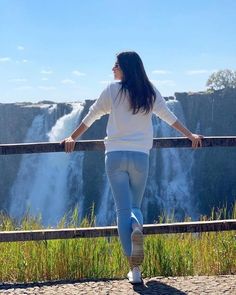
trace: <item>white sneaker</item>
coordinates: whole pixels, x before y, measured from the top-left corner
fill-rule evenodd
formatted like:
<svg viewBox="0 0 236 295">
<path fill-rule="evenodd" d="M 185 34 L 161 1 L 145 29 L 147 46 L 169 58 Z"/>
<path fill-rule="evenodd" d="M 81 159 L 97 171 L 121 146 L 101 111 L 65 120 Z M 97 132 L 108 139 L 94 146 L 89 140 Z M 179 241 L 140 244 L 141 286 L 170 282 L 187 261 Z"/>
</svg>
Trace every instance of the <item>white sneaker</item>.
<svg viewBox="0 0 236 295">
<path fill-rule="evenodd" d="M 131 253 L 131 260 L 133 265 L 137 266 L 142 264 L 144 257 L 144 244 L 143 246 L 144 241 L 143 234 L 139 227 L 136 227 L 133 231 L 131 235 L 132 246 Z"/>
<path fill-rule="evenodd" d="M 139 267 L 134 267 L 132 270 L 131 269 L 127 275 L 127 277 L 130 283 L 133 284 L 138 284 L 142 283 L 141 271 L 140 271 Z"/>
</svg>

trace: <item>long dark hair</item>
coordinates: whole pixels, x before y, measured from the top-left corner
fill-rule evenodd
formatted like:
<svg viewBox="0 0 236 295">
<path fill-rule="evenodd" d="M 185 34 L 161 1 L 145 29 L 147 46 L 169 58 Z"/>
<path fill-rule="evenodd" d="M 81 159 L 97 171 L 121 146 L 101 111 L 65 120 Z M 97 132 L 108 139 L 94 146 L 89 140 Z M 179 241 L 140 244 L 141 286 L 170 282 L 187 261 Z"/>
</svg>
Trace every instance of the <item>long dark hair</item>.
<svg viewBox="0 0 236 295">
<path fill-rule="evenodd" d="M 152 85 L 147 76 L 141 59 L 137 53 L 132 51 L 128 51 L 126 52 L 122 52 L 117 55 L 117 61 L 119 66 L 123 73 L 123 77 L 121 83 L 121 92 L 125 92 L 128 91 L 130 99 L 130 108 L 133 114 L 137 114 L 140 111 L 146 114 L 150 112 L 156 99 L 156 94 L 154 90 Z"/>
</svg>

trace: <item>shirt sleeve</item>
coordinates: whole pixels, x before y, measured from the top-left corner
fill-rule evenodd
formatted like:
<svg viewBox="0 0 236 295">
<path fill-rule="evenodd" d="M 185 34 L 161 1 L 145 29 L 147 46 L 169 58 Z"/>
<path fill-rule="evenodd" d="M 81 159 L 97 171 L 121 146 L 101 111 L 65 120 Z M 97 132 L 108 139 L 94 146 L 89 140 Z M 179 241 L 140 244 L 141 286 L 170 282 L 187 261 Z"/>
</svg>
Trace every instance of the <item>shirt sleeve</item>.
<svg viewBox="0 0 236 295">
<path fill-rule="evenodd" d="M 159 118 L 163 120 L 170 125 L 172 125 L 177 121 L 177 117 L 171 112 L 167 105 L 165 100 L 161 95 L 159 91 L 155 88 L 154 87 L 156 94 L 156 100 L 153 107 L 153 113 L 157 115 Z"/>
<path fill-rule="evenodd" d="M 102 116 L 111 112 L 111 101 L 110 88 L 109 86 L 105 89 L 104 89 L 100 96 L 90 108 L 88 113 L 82 121 L 87 127 L 90 127 L 94 122 L 95 121 L 101 118 Z"/>
</svg>

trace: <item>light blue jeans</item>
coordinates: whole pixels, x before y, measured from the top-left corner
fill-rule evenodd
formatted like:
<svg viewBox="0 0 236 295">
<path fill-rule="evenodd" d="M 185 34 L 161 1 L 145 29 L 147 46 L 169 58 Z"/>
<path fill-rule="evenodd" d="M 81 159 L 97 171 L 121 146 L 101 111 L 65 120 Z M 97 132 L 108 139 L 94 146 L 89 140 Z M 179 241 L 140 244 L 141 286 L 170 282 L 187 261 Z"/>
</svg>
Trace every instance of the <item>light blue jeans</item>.
<svg viewBox="0 0 236 295">
<path fill-rule="evenodd" d="M 136 225 L 143 226 L 143 216 L 141 210 L 141 205 L 144 192 L 148 175 L 149 165 L 149 155 L 145 153 L 132 151 L 115 151 L 106 153 L 105 162 L 106 172 L 110 183 L 116 207 L 118 231 L 123 250 L 126 256 L 131 256 L 131 235 L 133 226 Z"/>
</svg>

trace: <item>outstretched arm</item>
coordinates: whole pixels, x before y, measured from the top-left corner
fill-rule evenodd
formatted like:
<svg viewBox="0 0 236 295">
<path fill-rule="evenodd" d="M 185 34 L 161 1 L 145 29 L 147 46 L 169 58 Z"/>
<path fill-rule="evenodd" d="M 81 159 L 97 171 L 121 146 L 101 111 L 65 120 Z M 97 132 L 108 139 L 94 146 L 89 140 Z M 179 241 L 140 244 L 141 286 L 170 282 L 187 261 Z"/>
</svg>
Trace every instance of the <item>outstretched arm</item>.
<svg viewBox="0 0 236 295">
<path fill-rule="evenodd" d="M 75 129 L 73 133 L 67 138 L 65 138 L 62 142 L 61 140 L 61 144 L 65 144 L 65 152 L 73 152 L 75 145 L 76 141 L 76 137 L 77 138 L 83 134 L 88 128 L 84 123 L 82 123 L 77 127 L 79 128 Z"/>
<path fill-rule="evenodd" d="M 202 141 L 200 140 L 204 137 L 202 135 L 194 134 L 183 125 L 178 119 L 170 110 L 167 106 L 166 102 L 157 89 L 155 87 L 156 95 L 156 100 L 154 104 L 153 112 L 159 117 L 171 126 L 177 130 L 188 138 L 192 141 L 192 147 L 194 148 L 201 147 L 202 145 Z"/>
<path fill-rule="evenodd" d="M 78 127 L 69 137 L 64 139 L 61 143 L 61 144 L 65 144 L 65 152 L 71 152 L 74 150 L 75 144 L 75 140 L 85 132 L 93 123 L 95 121 L 101 117 L 102 116 L 109 113 L 111 109 L 110 90 L 109 85 L 101 94 L 100 96 L 90 108 L 88 113 L 82 121 Z"/>
<path fill-rule="evenodd" d="M 205 138 L 201 135 L 191 133 L 191 131 L 186 128 L 179 120 L 176 120 L 171 126 L 177 130 L 188 138 L 192 141 L 192 148 L 202 147 L 202 140 L 200 139 Z"/>
</svg>

